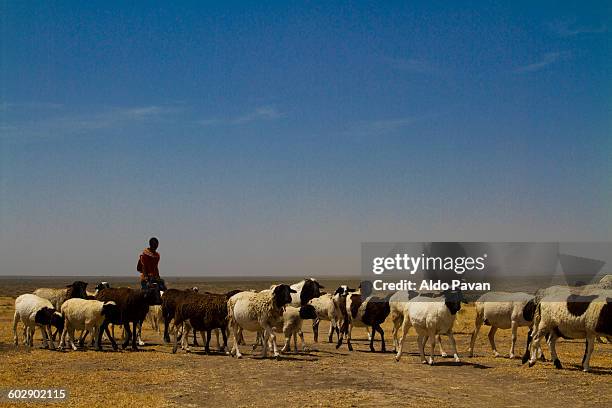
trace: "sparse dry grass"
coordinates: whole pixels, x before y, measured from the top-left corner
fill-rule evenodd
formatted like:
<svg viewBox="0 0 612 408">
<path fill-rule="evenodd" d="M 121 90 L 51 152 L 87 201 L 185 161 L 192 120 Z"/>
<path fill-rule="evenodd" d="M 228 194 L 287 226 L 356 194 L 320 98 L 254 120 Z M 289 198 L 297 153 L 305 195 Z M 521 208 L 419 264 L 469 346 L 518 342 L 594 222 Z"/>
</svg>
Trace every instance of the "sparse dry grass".
<svg viewBox="0 0 612 408">
<path fill-rule="evenodd" d="M 239 360 L 219 354 L 206 356 L 197 349 L 191 354 L 180 353 L 173 355 L 169 346 L 161 344 L 157 334 L 145 326 L 144 337 L 151 345 L 145 346 L 142 352 L 96 352 L 92 351 L 60 352 L 40 349 L 39 332 L 34 348 L 29 350 L 21 346 L 17 349 L 12 345 L 12 318 L 14 297 L 0 297 L 0 388 L 68 388 L 70 406 L 104 407 L 113 406 L 163 407 L 168 406 L 329 406 L 482 406 L 610 406 L 612 402 L 612 344 L 597 344 L 592 360 L 593 373 L 582 373 L 578 367 L 584 350 L 583 341 L 559 341 L 559 352 L 566 369 L 557 371 L 550 363 L 538 363 L 533 369 L 522 366 L 519 360 L 492 357 L 486 337 L 486 327 L 481 331 L 474 358 L 465 358 L 474 317 L 474 308 L 470 304 L 460 312 L 456 326 L 458 346 L 463 363 L 458 367 L 451 360 L 438 357 L 436 367 L 421 365 L 416 352 L 416 341 L 412 331 L 404 349 L 407 353 L 399 364 L 395 362 L 392 354 L 369 353 L 364 329 L 355 330 L 354 352 L 348 352 L 345 345 L 337 351 L 333 344 L 321 343 L 312 346 L 317 351 L 287 355 L 278 361 L 272 359 L 262 360 L 252 355 L 249 345 L 240 349 L 245 353 L 245 359 Z M 498 349 L 505 354 L 509 351 L 510 331 L 498 331 Z M 389 322 L 384 325 L 388 349 L 392 349 L 391 326 Z M 523 352 L 525 331 L 521 330 L 517 351 Z M 306 340 L 312 344 L 311 327 L 305 326 Z M 327 327 L 324 321 L 320 329 L 320 338 L 325 339 Z M 41 406 L 40 403 L 19 403 L 14 406 Z M 220 291 L 227 289 L 217 284 L 213 289 Z M 253 342 L 253 336 L 247 336 L 247 342 Z"/>
</svg>

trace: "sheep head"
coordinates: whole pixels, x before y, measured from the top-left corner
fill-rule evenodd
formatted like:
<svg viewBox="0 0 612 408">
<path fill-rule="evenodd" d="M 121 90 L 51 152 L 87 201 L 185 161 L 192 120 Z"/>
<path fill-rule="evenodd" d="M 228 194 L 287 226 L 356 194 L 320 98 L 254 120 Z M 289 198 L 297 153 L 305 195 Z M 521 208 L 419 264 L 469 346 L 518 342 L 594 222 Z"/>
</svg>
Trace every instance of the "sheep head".
<svg viewBox="0 0 612 408">
<path fill-rule="evenodd" d="M 273 296 L 276 308 L 281 308 L 288 304 L 292 302 L 291 293 L 297 293 L 297 291 L 293 289 L 288 285 L 284 284 L 281 284 L 274 287 L 273 292 Z"/>
</svg>

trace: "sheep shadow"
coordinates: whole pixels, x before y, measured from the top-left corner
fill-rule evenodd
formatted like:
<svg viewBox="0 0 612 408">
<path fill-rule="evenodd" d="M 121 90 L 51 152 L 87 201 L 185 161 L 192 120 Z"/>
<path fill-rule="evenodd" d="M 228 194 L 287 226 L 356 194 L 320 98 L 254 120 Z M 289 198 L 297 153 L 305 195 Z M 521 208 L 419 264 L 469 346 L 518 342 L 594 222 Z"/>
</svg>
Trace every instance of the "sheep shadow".
<svg viewBox="0 0 612 408">
<path fill-rule="evenodd" d="M 458 367 L 459 366 L 472 367 L 478 369 L 488 369 L 492 368 L 491 366 L 481 365 L 483 364 L 474 363 L 463 361 L 459 362 L 451 361 L 438 360 L 434 362 L 434 366 L 444 366 L 442 367 L 448 366 L 446 367 L 454 366 Z"/>
<path fill-rule="evenodd" d="M 281 354 L 277 359 L 277 360 L 282 361 L 286 361 L 315 362 L 320 360 L 316 357 L 309 354 L 301 354 L 297 353 L 299 354 Z M 306 357 L 308 358 L 303 358 Z"/>
<path fill-rule="evenodd" d="M 602 367 L 595 367 L 591 366 L 589 372 L 585 372 L 584 374 L 601 375 L 612 375 L 612 371 L 606 369 Z M 558 370 L 560 371 L 564 370 L 571 371 L 583 372 L 582 366 L 574 364 L 570 365 L 566 365 L 561 369 Z"/>
<path fill-rule="evenodd" d="M 368 349 L 369 350 L 354 350 L 354 352 L 362 353 L 375 354 L 394 354 L 396 353 L 392 350 L 387 350 L 383 351 L 379 350 L 372 351 Z"/>
<path fill-rule="evenodd" d="M 218 350 L 210 350 L 208 353 L 204 350 L 192 350 L 191 349 L 190 354 L 205 356 L 211 356 L 216 357 L 221 356 L 225 356 L 229 355 L 224 351 Z"/>
</svg>

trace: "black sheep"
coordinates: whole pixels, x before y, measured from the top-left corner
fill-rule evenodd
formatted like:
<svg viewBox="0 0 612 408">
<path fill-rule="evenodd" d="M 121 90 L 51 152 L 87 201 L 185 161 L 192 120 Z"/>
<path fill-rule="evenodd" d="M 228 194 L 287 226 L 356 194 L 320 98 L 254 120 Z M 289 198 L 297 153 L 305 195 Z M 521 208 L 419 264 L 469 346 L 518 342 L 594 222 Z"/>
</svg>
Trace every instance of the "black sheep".
<svg viewBox="0 0 612 408">
<path fill-rule="evenodd" d="M 108 329 L 108 323 L 119 324 L 123 325 L 126 333 L 126 337 L 122 346 L 123 348 L 127 347 L 131 338 L 132 344 L 132 349 L 137 351 L 136 331 L 137 325 L 144 320 L 150 305 L 159 305 L 162 303 L 159 289 L 155 285 L 146 289 L 114 288 L 107 288 L 102 290 L 96 295 L 96 299 L 102 301 L 115 301 L 119 310 L 119 316 L 113 320 L 105 321 L 104 328 L 100 330 L 98 336 L 101 341 L 102 330 L 106 333 L 115 349 L 117 344 Z M 132 322 L 133 331 L 129 329 Z"/>
<path fill-rule="evenodd" d="M 176 306 L 175 319 L 174 323 L 177 328 L 188 321 L 187 332 L 183 334 L 188 336 L 189 326 L 193 328 L 194 332 L 206 332 L 205 352 L 209 354 L 209 346 L 212 329 L 220 329 L 223 337 L 224 348 L 227 348 L 227 336 L 226 332 L 227 324 L 227 308 L 228 294 L 219 294 L 205 293 L 201 294 L 192 292 L 188 295 L 183 297 Z M 173 350 L 173 353 L 177 352 L 179 337 L 177 333 Z"/>
</svg>

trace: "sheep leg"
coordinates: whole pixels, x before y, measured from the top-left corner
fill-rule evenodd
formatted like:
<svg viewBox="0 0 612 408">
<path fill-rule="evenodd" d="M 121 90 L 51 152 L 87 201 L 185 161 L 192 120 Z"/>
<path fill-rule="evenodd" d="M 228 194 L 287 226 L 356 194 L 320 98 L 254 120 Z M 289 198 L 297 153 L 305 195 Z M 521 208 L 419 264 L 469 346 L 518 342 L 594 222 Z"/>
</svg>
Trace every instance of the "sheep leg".
<svg viewBox="0 0 612 408">
<path fill-rule="evenodd" d="M 34 336 L 35 332 L 35 326 L 33 326 L 28 329 L 28 345 L 31 347 L 33 347 Z"/>
<path fill-rule="evenodd" d="M 257 331 L 256 336 L 256 340 L 252 347 L 253 352 L 255 349 L 256 351 L 257 346 L 262 345 L 263 347 L 263 335 L 262 331 Z"/>
<path fill-rule="evenodd" d="M 497 327 L 492 326 L 489 332 L 488 337 L 490 344 L 494 354 L 494 357 L 499 357 L 499 355 L 500 355 L 496 349 L 495 339 L 495 335 L 497 330 Z"/>
<path fill-rule="evenodd" d="M 97 351 L 101 351 L 102 349 L 102 344 L 101 346 L 102 340 L 102 335 L 106 328 L 106 322 L 103 322 L 101 326 L 99 327 L 97 331 L 97 335 L 95 339 L 95 350 Z"/>
<path fill-rule="evenodd" d="M 441 358 L 442 357 L 446 358 L 448 354 L 445 351 L 442 346 L 442 344 L 441 335 L 437 335 L 436 338 L 438 345 L 440 349 Z"/>
<path fill-rule="evenodd" d="M 225 327 L 221 329 L 222 338 L 223 342 L 223 348 L 220 348 L 220 351 L 224 351 L 227 350 L 227 336 L 226 327 Z"/>
<path fill-rule="evenodd" d="M 457 352 L 456 342 L 454 336 L 452 332 L 449 332 L 448 336 L 450 341 L 453 354 L 453 355 L 455 362 L 459 363 L 460 361 L 460 359 Z"/>
<path fill-rule="evenodd" d="M 515 348 L 517 337 L 517 333 L 518 327 L 517 322 L 513 320 L 511 323 L 511 329 L 512 333 L 511 342 L 511 347 L 509 356 L 510 360 L 515 358 Z"/>
<path fill-rule="evenodd" d="M 539 349 L 540 345 L 541 338 L 543 334 L 542 331 L 544 330 L 539 327 L 536 329 L 534 326 L 532 337 L 533 335 L 532 340 L 530 346 L 530 350 L 529 367 L 531 367 L 535 364 L 536 360 L 537 350 Z"/>
<path fill-rule="evenodd" d="M 401 336 L 397 342 L 396 355 L 395 359 L 399 362 L 401 358 L 403 347 L 403 346 L 405 339 L 410 327 L 410 323 L 409 316 L 405 315 L 402 322 L 401 327 Z M 399 330 L 396 330 L 396 334 L 397 332 Z"/>
<path fill-rule="evenodd" d="M 434 365 L 434 357 L 436 340 L 436 336 L 433 332 L 429 335 L 430 339 L 430 352 L 429 365 Z"/>
<path fill-rule="evenodd" d="M 221 345 L 219 336 L 220 334 L 220 330 L 222 330 L 218 328 L 214 330 L 214 331 L 216 338 L 216 344 L 218 349 L 221 350 Z"/>
<path fill-rule="evenodd" d="M 49 347 L 49 342 L 50 344 L 51 349 L 55 349 L 55 346 L 53 340 L 51 339 L 51 335 L 52 329 L 51 325 L 46 325 L 48 326 L 41 326 L 41 328 L 43 336 L 44 347 L 47 348 Z"/>
<path fill-rule="evenodd" d="M 384 331 L 380 325 L 378 324 L 372 328 L 377 330 L 376 331 L 380 334 L 381 338 L 381 352 L 386 352 L 385 342 L 384 335 Z M 372 332 L 374 338 L 374 331 L 373 333 Z"/>
<path fill-rule="evenodd" d="M 233 342 L 233 346 L 231 352 L 230 350 L 230 354 L 234 353 L 235 351 L 236 358 L 241 358 L 242 356 L 239 349 L 238 344 L 239 346 L 238 335 L 238 327 L 239 329 L 238 323 L 231 318 L 230 319 L 230 329 L 232 337 Z"/>
<path fill-rule="evenodd" d="M 137 323 L 138 335 L 137 336 L 137 342 L 139 346 L 144 346 L 145 344 L 146 343 L 142 340 L 142 336 L 141 335 L 143 322 L 141 321 Z"/>
<path fill-rule="evenodd" d="M 208 330 L 206 334 L 207 334 L 205 346 L 205 353 L 208 354 L 210 353 L 210 349 L 209 346 L 212 335 L 212 330 Z M 204 336 L 204 332 L 202 331 L 201 333 L 203 337 Z M 194 331 L 195 333 L 195 330 Z"/>
<path fill-rule="evenodd" d="M 114 330 L 113 330 L 112 334 L 110 329 L 109 331 L 108 323 L 107 323 L 104 328 L 104 332 L 105 332 L 108 338 L 111 343 L 113 350 L 118 350 L 118 346 L 114 338 Z M 114 328 L 114 324 L 112 327 Z"/>
<path fill-rule="evenodd" d="M 472 333 L 470 340 L 469 353 L 469 357 L 473 357 L 474 353 L 474 348 L 477 337 L 483 323 L 483 319 L 481 314 L 477 313 L 474 330 Z"/>
<path fill-rule="evenodd" d="M 328 336 L 328 343 L 332 343 L 333 341 L 333 335 L 337 328 L 337 323 L 334 317 L 330 321 L 330 326 Z M 318 329 L 318 324 L 317 326 L 317 331 Z"/>
<path fill-rule="evenodd" d="M 551 333 L 548 338 L 547 342 L 549 346 L 553 363 L 557 369 L 561 369 L 562 365 L 560 361 L 556 352 L 556 344 L 557 336 L 553 333 Z"/>
<path fill-rule="evenodd" d="M 125 323 L 124 323 L 123 327 L 124 335 L 125 333 L 124 340 L 122 346 L 123 349 L 127 348 L 130 342 L 131 332 L 129 325 L 129 322 Z"/>
<path fill-rule="evenodd" d="M 58 348 L 61 350 L 63 350 L 65 346 L 66 342 L 67 332 L 68 326 L 65 322 L 64 327 L 64 328 L 60 336 L 60 342 Z"/>
<path fill-rule="evenodd" d="M 46 350 L 47 349 L 49 348 L 49 344 L 47 334 L 47 330 L 45 325 L 41 325 L 42 338 L 43 342 L 43 346 Z"/>
<path fill-rule="evenodd" d="M 164 317 L 164 331 L 163 340 L 165 343 L 169 343 L 171 342 L 169 332 L 169 328 L 171 317 L 166 315 Z"/>
<path fill-rule="evenodd" d="M 292 335 L 291 331 L 288 329 L 283 331 L 283 333 L 285 337 L 285 342 L 283 347 L 281 350 L 282 353 L 290 352 L 291 350 L 290 344 Z"/>
<path fill-rule="evenodd" d="M 273 349 L 273 354 L 275 358 L 278 358 L 280 354 L 279 353 L 276 340 L 276 336 L 272 327 L 268 327 L 269 335 L 269 337 L 272 343 Z"/>
<path fill-rule="evenodd" d="M 417 341 L 422 364 L 426 364 L 427 362 L 424 351 L 425 341 L 423 340 L 427 340 L 420 334 L 418 334 Z"/>
<path fill-rule="evenodd" d="M 314 343 L 318 343 L 318 333 L 319 323 L 320 323 L 319 319 L 314 319 L 312 325 L 313 335 L 313 339 Z M 328 338 L 329 338 L 329 342 L 331 342 L 332 334 L 333 336 L 331 327 L 330 326 L 330 332 Z"/>
<path fill-rule="evenodd" d="M 244 339 L 243 332 L 241 327 L 238 327 L 237 337 L 240 345 L 246 345 L 246 343 Z M 229 324 L 228 326 L 228 331 L 229 329 Z"/>
<path fill-rule="evenodd" d="M 74 341 L 74 335 L 75 329 L 71 327 L 69 327 L 68 332 L 69 339 L 71 347 L 72 347 L 73 351 L 75 351 L 78 349 Z"/>
<path fill-rule="evenodd" d="M 301 348 L 303 352 L 305 352 L 309 351 L 309 349 L 306 345 L 303 332 L 300 330 L 298 334 L 300 336 L 301 344 Z M 296 348 L 297 350 L 297 346 L 296 344 Z"/>
<path fill-rule="evenodd" d="M 178 343 L 180 339 L 179 334 L 179 325 L 178 327 L 175 323 L 174 328 L 174 344 L 173 348 L 172 353 L 175 354 L 178 348 Z"/>
<path fill-rule="evenodd" d="M 527 336 L 527 340 L 526 349 L 523 355 L 522 360 L 522 364 L 525 364 L 529 359 L 529 354 L 530 344 L 532 340 L 532 327 L 530 327 Z"/>
<path fill-rule="evenodd" d="M 197 332 L 194 328 L 193 335 L 193 346 L 195 347 L 199 347 L 199 344 L 197 338 Z"/>
<path fill-rule="evenodd" d="M 268 332 L 265 328 L 262 337 L 262 357 L 265 358 L 267 357 L 267 353 L 269 334 Z"/>
<path fill-rule="evenodd" d="M 347 340 L 347 344 L 349 351 L 353 351 L 353 348 L 351 342 L 352 334 L 352 330 L 353 326 L 352 323 L 349 323 L 348 327 Z"/>
<path fill-rule="evenodd" d="M 346 329 L 344 322 L 343 321 L 342 330 L 338 332 L 338 340 L 336 345 L 336 349 L 338 349 L 342 344 L 344 336 Z"/>
<path fill-rule="evenodd" d="M 78 343 L 80 348 L 84 347 L 84 343 L 86 338 L 88 334 L 88 330 L 84 330 L 80 332 L 82 333 L 80 334 Z"/>
<path fill-rule="evenodd" d="M 13 322 L 13 326 L 14 342 L 15 346 L 18 346 L 18 339 L 17 328 L 19 319 L 19 315 L 17 311 L 15 311 L 14 316 Z"/>
<path fill-rule="evenodd" d="M 590 369 L 590 364 L 589 366 L 591 356 L 594 348 L 594 344 L 595 340 L 594 336 L 587 336 L 585 354 L 583 358 L 582 367 L 584 372 L 588 372 Z"/>
</svg>

